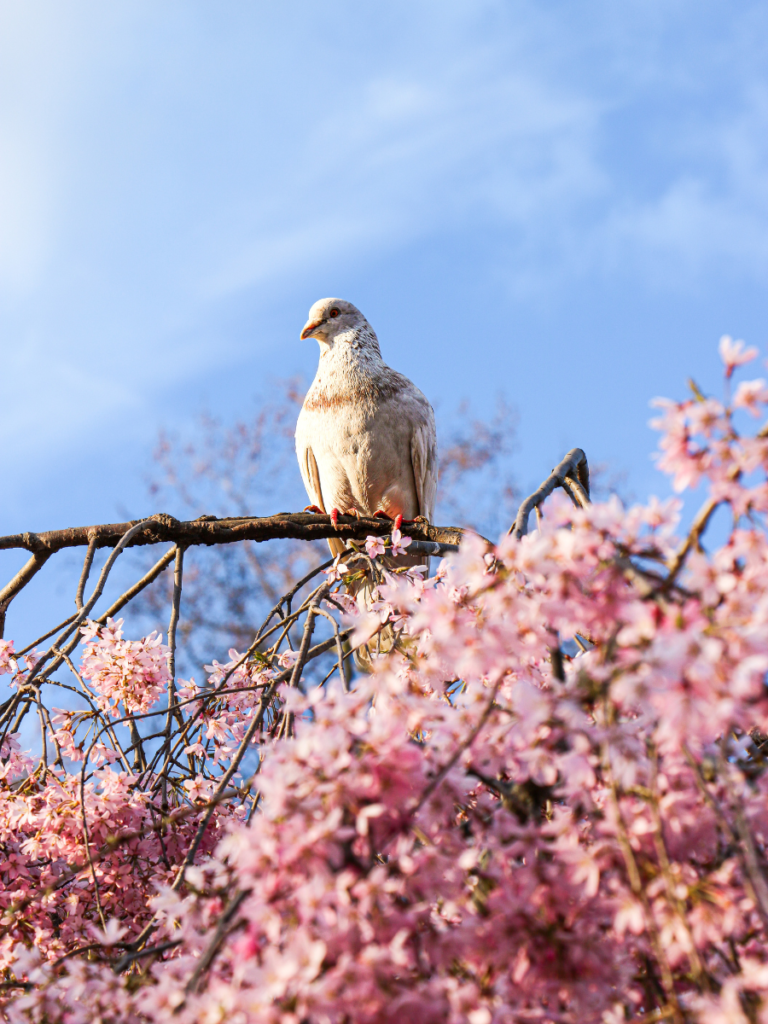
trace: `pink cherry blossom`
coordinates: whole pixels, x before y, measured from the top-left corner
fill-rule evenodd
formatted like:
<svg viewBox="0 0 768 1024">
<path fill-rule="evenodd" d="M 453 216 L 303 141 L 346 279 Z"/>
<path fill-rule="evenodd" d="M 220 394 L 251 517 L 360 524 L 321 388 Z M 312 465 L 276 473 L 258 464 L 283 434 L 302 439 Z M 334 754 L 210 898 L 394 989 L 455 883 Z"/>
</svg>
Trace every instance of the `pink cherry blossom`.
<svg viewBox="0 0 768 1024">
<path fill-rule="evenodd" d="M 723 335 L 719 343 L 719 354 L 726 368 L 726 378 L 732 376 L 735 368 L 752 360 L 758 355 L 758 350 L 754 347 L 745 348 L 744 342 L 739 340 L 735 341 L 728 335 Z"/>
<path fill-rule="evenodd" d="M 86 642 L 83 655 L 81 673 L 91 684 L 97 695 L 97 702 L 103 710 L 109 710 L 114 717 L 119 717 L 118 703 L 122 703 L 126 711 L 142 712 L 149 709 L 166 689 L 168 678 L 168 650 L 161 642 L 162 637 L 154 633 L 139 641 L 122 640 L 122 620 L 108 619 L 106 626 L 100 628 L 94 623 L 89 623 L 81 629 Z"/>
<path fill-rule="evenodd" d="M 384 554 L 385 550 L 385 547 L 383 539 L 377 536 L 369 535 L 365 542 L 365 547 L 369 557 L 374 558 Z"/>
<path fill-rule="evenodd" d="M 0 675 L 5 674 L 17 672 L 17 667 L 14 652 L 14 645 L 13 641 L 0 640 Z"/>
<path fill-rule="evenodd" d="M 81 674 L 90 686 L 88 707 L 57 712 L 51 723 L 65 763 L 24 754 L 17 735 L 6 736 L 0 758 L 0 955 L 3 1013 L 10 1024 L 180 1023 L 230 1019 L 244 1024 L 399 1020 L 421 1024 L 614 1024 L 668 1020 L 681 1024 L 760 1024 L 768 1018 L 768 907 L 763 866 L 768 852 L 768 478 L 768 439 L 740 434 L 739 408 L 766 417 L 768 392 L 756 381 L 727 398 L 661 403 L 660 463 L 682 495 L 694 485 L 706 491 L 699 524 L 721 503 L 728 514 L 710 534 L 684 534 L 698 512 L 675 499 L 625 508 L 616 498 L 580 509 L 552 501 L 538 531 L 491 547 L 470 534 L 430 581 L 414 571 L 390 573 L 364 608 L 342 593 L 347 566 L 338 559 L 314 593 L 324 611 L 353 626 L 353 646 L 386 624 L 397 640 L 347 687 L 318 684 L 318 664 L 304 664 L 299 688 L 277 683 L 298 659 L 282 637 L 211 662 L 205 685 L 178 682 L 178 719 L 161 707 L 176 743 L 144 765 L 118 749 L 122 713 L 154 708 L 168 682 L 167 653 L 156 636 L 124 640 L 121 622 L 85 625 Z M 10 640 L 1 642 L 0 657 L 20 686 L 8 690 L 13 700 L 25 694 Z M 727 378 L 750 354 L 730 341 L 723 347 Z M 228 768 L 246 734 L 241 777 Z M 401 554 L 409 544 L 393 531 L 391 552 Z"/>
<path fill-rule="evenodd" d="M 350 572 L 348 565 L 341 561 L 341 556 L 337 556 L 332 566 L 321 571 L 326 575 L 329 583 L 337 582 L 343 579 Z"/>
<path fill-rule="evenodd" d="M 292 668 L 298 659 L 298 652 L 294 650 L 286 650 L 281 653 L 278 658 L 278 664 L 283 668 Z"/>
<path fill-rule="evenodd" d="M 760 415 L 761 409 L 768 401 L 768 388 L 764 379 L 755 379 L 757 380 L 740 382 L 736 390 L 733 400 L 734 407 L 745 409 L 756 417 Z"/>
<path fill-rule="evenodd" d="M 412 542 L 412 538 L 408 536 L 402 535 L 400 529 L 393 529 L 391 536 L 391 553 L 396 556 L 405 552 Z"/>
<path fill-rule="evenodd" d="M 119 923 L 118 919 L 112 918 L 107 921 L 103 930 L 92 925 L 87 928 L 92 937 L 99 943 L 105 946 L 112 946 L 119 942 L 126 933 L 128 929 Z"/>
</svg>

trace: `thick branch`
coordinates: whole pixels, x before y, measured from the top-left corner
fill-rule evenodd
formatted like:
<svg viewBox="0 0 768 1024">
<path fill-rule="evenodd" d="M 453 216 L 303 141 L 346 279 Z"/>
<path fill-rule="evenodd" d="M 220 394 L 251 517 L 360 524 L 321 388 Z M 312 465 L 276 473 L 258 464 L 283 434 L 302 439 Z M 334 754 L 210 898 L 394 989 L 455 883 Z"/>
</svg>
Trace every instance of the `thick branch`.
<svg viewBox="0 0 768 1024">
<path fill-rule="evenodd" d="M 220 519 L 209 515 L 190 522 L 179 521 L 169 515 L 160 513 L 145 520 L 145 526 L 126 546 L 136 546 L 172 542 L 182 546 L 226 544 L 249 540 L 259 542 L 277 539 L 296 539 L 311 541 L 336 537 L 343 540 L 363 540 L 369 535 L 386 535 L 392 531 L 392 523 L 386 519 L 340 516 L 335 530 L 329 516 L 309 513 L 282 513 L 267 517 L 235 517 Z M 47 556 L 63 548 L 85 546 L 93 536 L 97 548 L 114 547 L 127 531 L 142 521 L 138 521 L 54 530 L 38 534 L 26 533 L 0 537 L 0 550 L 22 548 Z M 464 531 L 456 527 L 436 527 L 421 521 L 405 524 L 404 531 L 415 540 L 455 546 L 460 544 Z"/>
</svg>

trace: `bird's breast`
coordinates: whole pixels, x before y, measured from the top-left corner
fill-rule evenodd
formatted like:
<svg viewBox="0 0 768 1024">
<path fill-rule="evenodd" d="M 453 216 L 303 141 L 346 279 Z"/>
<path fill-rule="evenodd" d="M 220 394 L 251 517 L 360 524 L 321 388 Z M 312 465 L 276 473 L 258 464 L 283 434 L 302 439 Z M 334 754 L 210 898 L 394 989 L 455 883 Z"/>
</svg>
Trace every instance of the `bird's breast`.
<svg viewBox="0 0 768 1024">
<path fill-rule="evenodd" d="M 357 455 L 365 444 L 375 423 L 376 415 L 376 408 L 341 403 L 335 406 L 316 405 L 308 407 L 305 402 L 297 426 L 297 435 L 301 434 L 316 451 L 326 449 L 334 452 L 338 455 Z"/>
<path fill-rule="evenodd" d="M 306 396 L 303 407 L 306 412 L 339 412 L 343 410 L 361 410 L 373 415 L 380 404 L 397 395 L 401 388 L 397 381 L 387 380 L 377 381 L 362 379 L 352 384 L 340 386 L 335 382 L 316 381 Z"/>
</svg>

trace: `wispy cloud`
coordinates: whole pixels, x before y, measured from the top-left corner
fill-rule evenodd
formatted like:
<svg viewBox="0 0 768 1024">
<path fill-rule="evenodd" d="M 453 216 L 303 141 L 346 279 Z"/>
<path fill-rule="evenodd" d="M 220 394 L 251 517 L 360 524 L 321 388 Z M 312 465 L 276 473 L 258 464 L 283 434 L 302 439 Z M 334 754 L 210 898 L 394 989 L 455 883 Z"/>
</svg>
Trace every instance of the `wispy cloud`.
<svg viewBox="0 0 768 1024">
<path fill-rule="evenodd" d="M 273 306 L 322 265 L 331 279 L 388 258 L 405 260 L 426 238 L 452 238 L 457 252 L 481 230 L 487 238 L 481 271 L 498 285 L 500 307 L 511 291 L 517 303 L 562 301 L 584 282 L 632 281 L 635 287 L 682 292 L 723 270 L 755 280 L 768 263 L 768 75 L 760 36 L 768 19 L 755 2 L 703 18 L 695 2 L 567 5 L 487 0 L 473 4 L 402 0 L 363 11 L 352 1 L 212 8 L 203 2 L 161 5 L 149 2 L 12 3 L 0 2 L 0 328 L 16 381 L 32 381 L 35 413 L 17 389 L 0 410 L 0 441 L 12 459 L 55 450 L 98 424 L 164 406 L 170 390 L 244 356 L 243 336 L 227 329 L 223 311 L 244 297 Z M 449 300 L 433 280 L 430 304 Z"/>
</svg>

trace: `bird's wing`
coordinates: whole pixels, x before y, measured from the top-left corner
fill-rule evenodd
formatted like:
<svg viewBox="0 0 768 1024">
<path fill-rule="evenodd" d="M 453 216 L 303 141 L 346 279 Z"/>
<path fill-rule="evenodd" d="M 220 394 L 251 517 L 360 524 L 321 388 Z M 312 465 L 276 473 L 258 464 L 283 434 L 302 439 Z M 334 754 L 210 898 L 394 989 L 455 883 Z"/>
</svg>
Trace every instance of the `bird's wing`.
<svg viewBox="0 0 768 1024">
<path fill-rule="evenodd" d="M 299 458 L 299 463 L 302 477 L 307 493 L 313 503 L 326 512 L 323 500 L 320 478 L 317 462 L 311 447 L 308 444 L 305 450 L 303 459 Z"/>
<path fill-rule="evenodd" d="M 420 515 L 425 517 L 431 523 L 433 519 L 438 475 L 436 432 L 432 410 L 429 406 L 429 415 L 415 425 L 411 438 L 411 461 Z"/>
<path fill-rule="evenodd" d="M 307 444 L 304 454 L 304 458 L 299 458 L 299 465 L 304 484 L 311 501 L 325 512 L 326 510 L 323 498 L 318 465 L 311 447 Z M 345 549 L 344 542 L 336 538 L 328 538 L 328 544 L 331 554 L 335 557 L 341 554 Z"/>
</svg>

